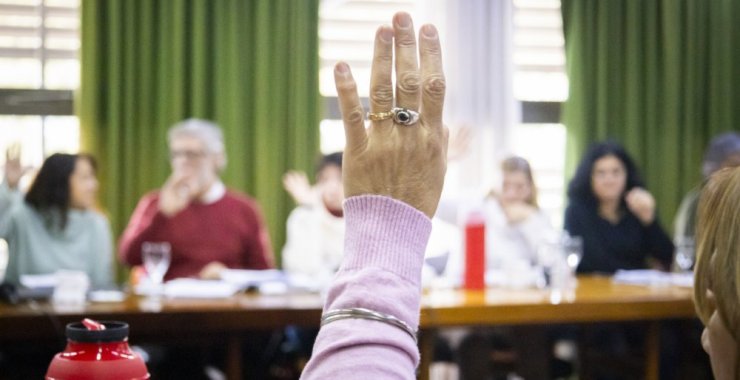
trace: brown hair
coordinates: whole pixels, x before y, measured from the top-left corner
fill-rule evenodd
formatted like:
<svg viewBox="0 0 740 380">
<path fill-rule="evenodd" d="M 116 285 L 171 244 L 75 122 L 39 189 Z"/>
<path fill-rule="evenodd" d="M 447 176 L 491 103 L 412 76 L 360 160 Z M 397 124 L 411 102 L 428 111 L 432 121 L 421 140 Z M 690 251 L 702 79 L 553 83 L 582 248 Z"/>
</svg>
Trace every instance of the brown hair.
<svg viewBox="0 0 740 380">
<path fill-rule="evenodd" d="M 537 188 L 534 181 L 531 168 L 529 162 L 524 158 L 517 156 L 511 156 L 502 161 L 501 170 L 505 173 L 521 172 L 526 176 L 531 188 L 531 192 L 530 197 L 525 201 L 530 205 L 539 208 L 537 198 Z"/>
<path fill-rule="evenodd" d="M 707 292 L 711 290 L 715 295 L 716 303 L 716 311 L 736 342 L 740 345 L 740 191 L 740 168 L 727 168 L 714 174 L 703 189 L 699 205 L 699 219 L 696 232 L 697 246 L 697 260 L 695 268 L 694 300 L 697 313 L 706 327 L 715 309 L 713 303 L 707 296 Z M 736 373 L 740 373 L 740 360 L 736 360 Z"/>
</svg>

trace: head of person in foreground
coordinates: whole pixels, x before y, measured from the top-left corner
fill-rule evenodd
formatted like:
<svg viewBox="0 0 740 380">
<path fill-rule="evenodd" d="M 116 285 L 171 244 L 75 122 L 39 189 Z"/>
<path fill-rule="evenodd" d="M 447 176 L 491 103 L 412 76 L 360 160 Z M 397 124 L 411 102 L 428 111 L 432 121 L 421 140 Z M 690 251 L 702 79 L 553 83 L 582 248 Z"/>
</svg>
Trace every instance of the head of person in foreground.
<svg viewBox="0 0 740 380">
<path fill-rule="evenodd" d="M 716 380 L 735 380 L 739 372 L 738 344 L 740 336 L 740 168 L 727 168 L 715 173 L 710 179 L 702 193 L 699 206 L 699 222 L 697 226 L 697 263 L 695 269 L 695 303 L 697 312 L 705 327 L 702 337 L 702 345 L 709 355 Z"/>
</svg>

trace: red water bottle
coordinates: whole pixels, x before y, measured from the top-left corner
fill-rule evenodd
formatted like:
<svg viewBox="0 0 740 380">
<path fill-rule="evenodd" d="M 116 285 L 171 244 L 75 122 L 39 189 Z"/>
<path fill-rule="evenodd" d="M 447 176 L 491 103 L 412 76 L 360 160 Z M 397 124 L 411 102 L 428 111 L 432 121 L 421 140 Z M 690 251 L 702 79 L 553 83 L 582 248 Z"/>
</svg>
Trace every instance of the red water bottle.
<svg viewBox="0 0 740 380">
<path fill-rule="evenodd" d="M 485 288 L 485 219 L 482 213 L 478 212 L 472 212 L 469 216 L 466 222 L 465 229 L 465 265 L 464 288 L 468 290 L 481 290 Z"/>
<path fill-rule="evenodd" d="M 129 328 L 128 324 L 121 322 L 97 322 L 86 319 L 83 323 L 71 323 L 66 326 L 67 345 L 64 351 L 56 355 L 49 366 L 46 376 L 46 380 L 91 380 L 95 379 L 110 380 L 145 380 L 151 378 L 142 358 L 131 350 L 128 344 L 128 336 Z"/>
</svg>

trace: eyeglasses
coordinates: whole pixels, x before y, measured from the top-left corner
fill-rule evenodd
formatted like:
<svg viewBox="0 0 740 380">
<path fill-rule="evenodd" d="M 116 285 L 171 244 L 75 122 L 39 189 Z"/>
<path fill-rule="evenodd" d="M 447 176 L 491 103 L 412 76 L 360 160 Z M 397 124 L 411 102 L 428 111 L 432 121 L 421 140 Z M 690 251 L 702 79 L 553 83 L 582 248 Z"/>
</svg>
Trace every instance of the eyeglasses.
<svg viewBox="0 0 740 380">
<path fill-rule="evenodd" d="M 179 158 L 183 158 L 189 161 L 193 161 L 201 159 L 207 154 L 203 151 L 187 150 L 183 150 L 179 151 L 170 151 L 170 159 L 173 161 Z"/>
</svg>

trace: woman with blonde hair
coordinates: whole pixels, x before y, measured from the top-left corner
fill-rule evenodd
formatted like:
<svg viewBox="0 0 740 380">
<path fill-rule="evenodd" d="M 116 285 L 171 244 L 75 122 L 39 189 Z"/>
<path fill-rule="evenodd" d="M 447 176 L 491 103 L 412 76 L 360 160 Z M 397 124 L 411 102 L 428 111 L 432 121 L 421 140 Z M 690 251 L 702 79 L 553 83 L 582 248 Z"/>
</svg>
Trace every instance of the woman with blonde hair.
<svg viewBox="0 0 740 380">
<path fill-rule="evenodd" d="M 738 341 L 740 341 L 740 174 L 740 168 L 724 169 L 712 176 L 702 192 L 699 205 L 699 222 L 697 226 L 697 261 L 695 269 L 695 301 L 697 313 L 705 326 L 702 336 L 702 345 L 709 355 L 715 380 L 734 380 L 740 373 L 740 361 L 738 357 Z"/>
<path fill-rule="evenodd" d="M 494 191 L 490 192 L 485 202 L 486 227 L 487 263 L 487 268 L 503 268 L 515 262 L 524 261 L 530 264 L 536 260 L 536 250 L 542 241 L 553 229 L 548 216 L 539 208 L 537 200 L 537 189 L 529 162 L 524 158 L 517 156 L 511 156 L 502 161 L 501 167 L 502 173 L 502 183 L 500 192 Z"/>
</svg>

